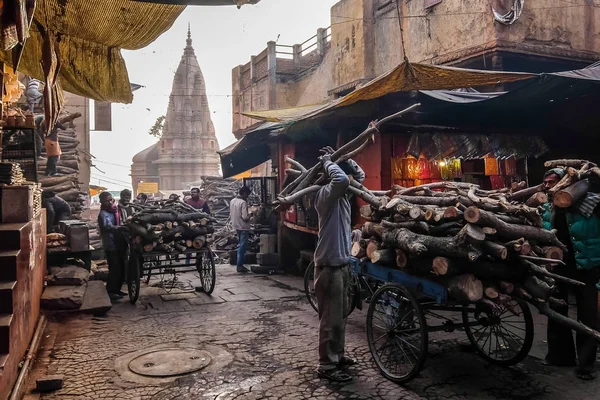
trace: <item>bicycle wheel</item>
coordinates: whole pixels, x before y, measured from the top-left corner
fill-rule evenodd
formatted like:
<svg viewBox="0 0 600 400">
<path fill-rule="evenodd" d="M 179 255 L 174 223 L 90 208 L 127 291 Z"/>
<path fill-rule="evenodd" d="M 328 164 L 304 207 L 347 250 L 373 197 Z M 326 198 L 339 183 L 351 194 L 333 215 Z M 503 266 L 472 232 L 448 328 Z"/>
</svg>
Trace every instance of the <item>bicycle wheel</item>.
<svg viewBox="0 0 600 400">
<path fill-rule="evenodd" d="M 407 289 L 401 286 L 390 284 L 386 284 L 377 290 L 372 299 L 367 314 L 367 337 L 370 350 L 377 367 L 386 378 L 397 383 L 404 383 L 413 379 L 420 371 L 426 359 L 428 346 L 428 334 L 426 322 L 420 304 L 414 295 Z"/>
<path fill-rule="evenodd" d="M 136 303 L 139 297 L 140 291 L 140 277 L 141 273 L 140 269 L 142 264 L 140 260 L 141 256 L 138 252 L 131 250 L 128 260 L 127 282 L 128 290 L 129 300 L 132 304 Z"/>
<path fill-rule="evenodd" d="M 197 259 L 196 264 L 200 279 L 203 291 L 207 294 L 210 295 L 214 290 L 216 282 L 216 271 L 213 253 L 209 249 L 203 253 L 199 253 L 200 260 Z"/>
<path fill-rule="evenodd" d="M 534 327 L 533 320 L 529 306 L 525 301 L 513 298 L 504 305 L 498 305 L 497 309 L 492 310 L 478 303 L 474 312 L 470 312 L 464 309 L 462 313 L 466 333 L 469 340 L 474 346 L 477 352 L 488 362 L 502 366 L 509 366 L 517 364 L 527 356 L 532 346 L 534 334 Z"/>
</svg>

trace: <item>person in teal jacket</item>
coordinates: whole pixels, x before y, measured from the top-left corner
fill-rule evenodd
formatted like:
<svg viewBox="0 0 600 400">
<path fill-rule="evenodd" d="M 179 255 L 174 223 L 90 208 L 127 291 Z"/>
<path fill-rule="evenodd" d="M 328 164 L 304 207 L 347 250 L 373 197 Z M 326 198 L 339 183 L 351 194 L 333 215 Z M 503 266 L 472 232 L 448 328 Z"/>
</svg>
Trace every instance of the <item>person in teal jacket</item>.
<svg viewBox="0 0 600 400">
<path fill-rule="evenodd" d="M 545 229 L 556 229 L 558 239 L 567 246 L 568 251 L 565 255 L 565 266 L 555 267 L 553 272 L 586 283 L 583 287 L 570 286 L 564 283 L 556 282 L 557 293 L 553 297 L 564 300 L 568 305 L 569 289 L 573 289 L 577 305 L 577 317 L 580 322 L 593 329 L 598 330 L 598 296 L 600 272 L 600 219 L 597 214 L 597 207 L 600 202 L 600 194 L 590 192 L 581 200 L 567 209 L 554 207 L 551 200 L 544 206 L 543 220 Z M 576 357 L 579 361 L 576 374 L 579 379 L 591 380 L 596 378 L 595 366 L 597 346 L 595 339 L 590 336 L 577 333 L 575 346 L 571 329 L 549 318 L 547 329 L 548 352 L 544 364 L 558 366 L 577 366 Z M 556 168 L 545 172 L 544 185 L 546 192 L 556 185 L 565 174 L 564 169 Z M 569 306 L 551 305 L 553 310 L 567 316 Z"/>
</svg>

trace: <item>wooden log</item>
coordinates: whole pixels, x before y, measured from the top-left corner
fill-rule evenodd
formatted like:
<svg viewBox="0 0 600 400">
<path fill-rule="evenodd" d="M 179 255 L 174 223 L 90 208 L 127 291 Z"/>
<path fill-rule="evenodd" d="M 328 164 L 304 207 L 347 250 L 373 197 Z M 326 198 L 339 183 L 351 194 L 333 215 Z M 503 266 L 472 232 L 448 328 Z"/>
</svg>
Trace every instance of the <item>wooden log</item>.
<svg viewBox="0 0 600 400">
<path fill-rule="evenodd" d="M 461 196 L 438 197 L 418 196 L 414 196 L 398 195 L 394 197 L 414 205 L 423 205 L 428 206 L 443 207 L 456 206 L 457 203 L 461 203 L 467 205 L 472 205 L 472 201 L 465 197 Z"/>
<path fill-rule="evenodd" d="M 501 292 L 509 295 L 512 294 L 515 288 L 514 284 L 510 282 L 503 281 L 499 281 L 499 285 Z"/>
<path fill-rule="evenodd" d="M 472 274 L 464 274 L 449 279 L 447 283 L 448 293 L 457 300 L 467 302 L 475 302 L 481 300 L 483 296 L 483 283 Z"/>
<path fill-rule="evenodd" d="M 557 246 L 566 251 L 566 246 L 559 241 L 554 232 L 531 226 L 509 224 L 499 219 L 492 213 L 473 207 L 468 207 L 464 214 L 465 220 L 470 223 L 476 224 L 482 226 L 491 226 L 497 229 L 497 234 L 508 239 L 516 239 L 525 237 L 529 239 L 545 245 L 550 245 Z"/>
<path fill-rule="evenodd" d="M 417 221 L 423 221 L 425 218 L 425 212 L 419 207 L 412 207 L 409 212 L 409 216 L 412 220 Z"/>
<path fill-rule="evenodd" d="M 558 207 L 567 208 L 573 205 L 578 201 L 584 197 L 585 197 L 589 189 L 590 185 L 588 180 L 584 179 L 576 182 L 573 184 L 565 188 L 554 193 L 553 198 L 553 204 Z"/>
<path fill-rule="evenodd" d="M 491 300 L 487 298 L 482 298 L 476 303 L 481 304 L 482 304 L 486 307 L 487 307 L 490 312 L 496 315 L 501 314 L 503 310 L 502 310 L 501 306 L 492 300 Z"/>
<path fill-rule="evenodd" d="M 57 176 L 53 177 L 47 176 L 43 176 L 38 179 L 44 188 L 49 187 L 50 187 L 70 181 L 77 182 L 78 179 L 76 174 L 71 174 L 73 175 Z"/>
<path fill-rule="evenodd" d="M 351 250 L 351 254 L 353 257 L 360 258 L 364 257 L 366 254 L 366 248 L 362 246 L 360 242 L 354 242 L 352 245 Z"/>
<path fill-rule="evenodd" d="M 462 263 L 460 266 L 462 271 L 471 273 L 478 277 L 487 281 L 493 281 L 493 282 L 502 280 L 507 281 L 520 281 L 527 273 L 526 269 L 516 268 L 508 264 L 495 261 L 491 262 L 481 259 L 476 262 L 470 263 Z"/>
<path fill-rule="evenodd" d="M 371 259 L 373 252 L 378 250 L 381 248 L 381 244 L 376 240 L 372 239 L 368 241 L 366 249 L 366 258 L 367 256 L 370 260 Z"/>
<path fill-rule="evenodd" d="M 401 269 L 406 267 L 408 262 L 408 258 L 406 254 L 403 250 L 399 249 L 395 249 L 396 255 L 395 262 L 396 260 L 396 266 Z"/>
<path fill-rule="evenodd" d="M 533 305 L 543 314 L 547 316 L 555 321 L 560 323 L 566 326 L 575 331 L 594 338 L 598 342 L 600 342 L 600 333 L 572 319 L 552 310 L 547 303 L 542 303 L 534 302 Z"/>
<path fill-rule="evenodd" d="M 522 255 L 530 255 L 532 251 L 532 247 L 530 243 L 526 240 L 521 244 L 519 252 Z"/>
<path fill-rule="evenodd" d="M 481 227 L 473 224 L 465 224 L 459 233 L 455 237 L 456 241 L 460 244 L 465 244 L 480 245 L 484 241 L 486 236 Z"/>
<path fill-rule="evenodd" d="M 473 185 L 468 183 L 456 182 L 444 181 L 446 182 L 438 182 L 420 185 L 415 186 L 405 189 L 399 191 L 398 195 L 407 195 L 415 193 L 421 191 L 425 189 L 438 189 L 459 188 L 468 189 Z"/>
<path fill-rule="evenodd" d="M 391 249 L 381 249 L 373 252 L 371 256 L 371 262 L 383 265 L 392 266 L 396 264 L 396 254 L 395 250 Z"/>
<path fill-rule="evenodd" d="M 497 232 L 496 228 L 490 227 L 483 227 L 482 229 L 486 236 L 492 236 L 496 234 Z"/>
<path fill-rule="evenodd" d="M 541 263 L 554 264 L 565 265 L 565 264 L 562 260 L 550 259 L 540 257 L 523 255 L 522 254 L 518 256 L 519 258 L 536 262 Z"/>
<path fill-rule="evenodd" d="M 362 227 L 362 233 L 364 237 L 372 237 L 381 238 L 382 234 L 383 234 L 384 228 L 382 225 L 372 222 L 366 222 Z"/>
<path fill-rule="evenodd" d="M 441 276 L 447 276 L 458 275 L 461 271 L 460 267 L 451 259 L 444 257 L 438 256 L 433 259 L 432 264 L 432 269 L 435 274 Z"/>
<path fill-rule="evenodd" d="M 346 189 L 350 194 L 355 195 L 374 207 L 376 209 L 380 209 L 385 203 L 381 198 L 374 195 L 366 192 L 355 187 L 351 185 Z"/>
<path fill-rule="evenodd" d="M 372 206 L 368 204 L 367 205 L 363 205 L 360 209 L 360 213 L 361 217 L 368 221 L 374 222 L 378 222 L 381 220 L 381 216 L 379 216 L 377 210 L 374 210 Z"/>
<path fill-rule="evenodd" d="M 199 236 L 193 239 L 193 247 L 196 249 L 202 249 L 204 246 L 206 242 L 206 237 L 204 236 Z"/>
<path fill-rule="evenodd" d="M 463 217 L 463 213 L 454 205 L 455 206 L 450 206 L 446 208 L 443 214 L 443 218 L 445 221 L 458 220 L 462 219 Z"/>
<path fill-rule="evenodd" d="M 545 193 L 541 192 L 537 192 L 531 196 L 526 202 L 526 205 L 530 207 L 538 207 L 548 202 L 548 197 Z"/>
<path fill-rule="evenodd" d="M 523 288 L 535 299 L 539 301 L 545 302 L 550 296 L 552 292 L 552 288 L 545 282 L 537 277 L 532 275 L 530 275 L 524 280 L 523 284 Z"/>
<path fill-rule="evenodd" d="M 498 298 L 500 294 L 499 290 L 495 287 L 493 286 L 488 286 L 484 288 L 484 293 L 486 297 L 493 300 Z"/>
<path fill-rule="evenodd" d="M 482 249 L 485 253 L 490 255 L 497 259 L 501 260 L 505 260 L 508 255 L 508 251 L 506 247 L 498 243 L 487 240 L 481 243 Z"/>
<path fill-rule="evenodd" d="M 554 246 L 547 246 L 542 248 L 542 252 L 540 255 L 548 259 L 563 260 L 564 255 L 563 251 L 559 248 Z"/>
<path fill-rule="evenodd" d="M 566 301 L 562 299 L 558 299 L 554 297 L 550 297 L 548 300 L 548 302 L 551 306 L 556 307 L 568 307 L 568 305 Z"/>
<path fill-rule="evenodd" d="M 586 164 L 590 162 L 586 160 L 574 159 L 558 159 L 556 160 L 549 160 L 544 163 L 544 167 L 552 169 L 552 168 L 563 167 L 570 167 L 580 169 Z M 595 164 L 592 166 L 596 166 Z"/>
<path fill-rule="evenodd" d="M 392 247 L 400 248 L 408 253 L 413 257 L 423 255 L 428 252 L 435 255 L 466 259 L 472 261 L 478 260 L 482 252 L 470 246 L 461 246 L 455 238 L 437 237 L 417 234 L 406 229 L 385 230 L 382 238 L 384 243 Z"/>
<path fill-rule="evenodd" d="M 71 189 L 73 189 L 77 187 L 75 183 L 74 182 L 69 180 L 61 184 L 56 185 L 54 186 L 46 187 L 42 190 L 48 191 L 52 191 L 56 193 L 58 192 L 62 192 L 67 191 Z"/>
<path fill-rule="evenodd" d="M 542 192 L 544 190 L 544 186 L 545 185 L 542 184 L 528 188 L 516 191 L 510 195 L 510 199 L 513 200 L 524 198 L 527 198 L 533 195 L 538 192 Z"/>
<path fill-rule="evenodd" d="M 553 273 L 549 271 L 544 267 L 536 264 L 528 260 L 521 260 L 523 265 L 530 270 L 535 274 L 542 277 L 549 277 L 558 281 L 564 282 L 576 286 L 585 286 L 585 284 L 579 281 L 560 275 Z"/>
</svg>

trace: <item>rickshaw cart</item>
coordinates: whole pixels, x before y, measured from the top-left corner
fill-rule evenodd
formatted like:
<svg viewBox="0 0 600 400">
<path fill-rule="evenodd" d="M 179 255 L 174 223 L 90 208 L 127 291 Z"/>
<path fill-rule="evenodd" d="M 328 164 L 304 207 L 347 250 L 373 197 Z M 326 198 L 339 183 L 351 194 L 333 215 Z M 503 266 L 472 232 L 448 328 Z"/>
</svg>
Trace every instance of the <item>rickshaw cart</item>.
<svg viewBox="0 0 600 400">
<path fill-rule="evenodd" d="M 425 363 L 428 349 L 428 333 L 441 331 L 452 332 L 457 329 L 464 329 L 468 338 L 480 356 L 491 363 L 502 366 L 508 366 L 520 363 L 528 354 L 533 344 L 534 328 L 532 315 L 528 303 L 515 297 L 504 306 L 499 305 L 494 310 L 482 303 L 471 304 L 456 302 L 449 298 L 447 289 L 440 284 L 421 277 L 413 276 L 396 269 L 353 259 L 350 266 L 355 276 L 377 281 L 382 283 L 370 300 L 366 323 L 368 344 L 375 363 L 386 378 L 398 383 L 405 383 L 416 377 Z M 457 323 L 436 313 L 442 311 L 456 312 L 462 314 L 462 323 Z M 426 315 L 445 320 L 441 325 L 427 325 Z"/>
</svg>

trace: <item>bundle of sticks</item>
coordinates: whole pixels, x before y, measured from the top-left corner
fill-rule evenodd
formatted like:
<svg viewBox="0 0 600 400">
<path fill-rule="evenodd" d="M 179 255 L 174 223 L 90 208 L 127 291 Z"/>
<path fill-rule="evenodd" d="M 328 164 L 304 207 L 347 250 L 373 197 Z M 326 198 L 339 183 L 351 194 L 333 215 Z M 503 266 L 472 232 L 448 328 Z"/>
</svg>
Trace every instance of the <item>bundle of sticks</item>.
<svg viewBox="0 0 600 400">
<path fill-rule="evenodd" d="M 178 251 L 182 252 L 191 249 L 201 250 L 208 242 L 206 236 L 214 232 L 214 218 L 191 207 L 183 202 L 167 200 L 155 202 L 144 205 L 133 205 L 137 210 L 126 222 L 133 243 L 139 246 L 145 252 L 159 251 L 168 253 Z"/>
<path fill-rule="evenodd" d="M 203 184 L 201 188 L 201 195 L 208 203 L 211 210 L 211 213 L 216 220 L 215 227 L 218 228 L 226 226 L 229 220 L 230 209 L 229 205 L 232 199 L 236 197 L 241 186 L 242 185 L 240 180 L 230 179 L 225 179 L 218 177 L 202 177 Z"/>
<path fill-rule="evenodd" d="M 396 186 L 386 192 L 372 191 L 351 179 L 347 192 L 360 198 L 368 204 L 361 207 L 361 215 L 367 222 L 363 225 L 361 238 L 352 245 L 351 254 L 359 259 L 399 269 L 411 274 L 425 276 L 444 285 L 453 299 L 464 302 L 477 303 L 496 312 L 504 308 L 512 312 L 513 297 L 528 301 L 542 313 L 576 330 L 600 339 L 599 333 L 550 309 L 549 304 L 564 304 L 564 301 L 553 297 L 557 280 L 578 286 L 584 283 L 553 273 L 552 267 L 560 264 L 567 249 L 558 239 L 555 232 L 542 228 L 543 205 L 548 201 L 548 196 L 542 192 L 542 185 L 526 189 L 524 182 L 500 190 L 483 190 L 476 185 L 457 182 L 439 182 L 408 188 Z M 293 159 L 286 161 L 293 166 L 287 173 L 298 178 L 278 196 L 279 204 L 289 204 L 318 189 L 328 180 L 321 172 L 319 163 L 309 171 Z M 378 125 L 373 122 L 368 129 L 333 155 L 332 160 L 336 162 L 347 160 L 369 144 L 371 135 Z M 561 182 L 569 180 L 578 181 L 592 173 L 594 166 L 587 162 L 578 166 L 577 174 L 568 174 Z"/>
<path fill-rule="evenodd" d="M 2 162 L 0 165 L 0 184 L 15 185 L 21 185 L 25 183 L 25 178 L 22 169 L 19 164 L 14 163 Z"/>
</svg>

